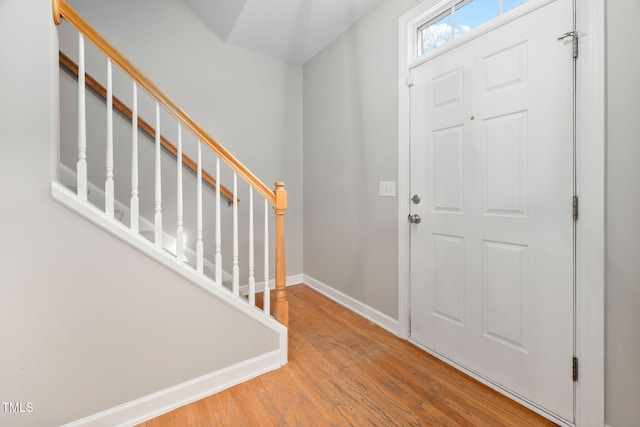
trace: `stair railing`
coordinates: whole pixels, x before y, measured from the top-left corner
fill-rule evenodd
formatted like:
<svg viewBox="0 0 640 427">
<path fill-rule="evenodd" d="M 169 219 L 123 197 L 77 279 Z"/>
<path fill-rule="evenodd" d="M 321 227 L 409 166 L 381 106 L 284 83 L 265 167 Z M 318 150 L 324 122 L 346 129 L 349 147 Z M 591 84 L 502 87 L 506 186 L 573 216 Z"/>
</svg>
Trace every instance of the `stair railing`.
<svg viewBox="0 0 640 427">
<path fill-rule="evenodd" d="M 177 199 L 176 260 L 181 263 L 184 258 L 184 246 L 182 170 L 181 164 L 185 161 L 182 144 L 182 130 L 187 130 L 197 138 L 197 161 L 186 162 L 188 166 L 194 166 L 197 176 L 196 271 L 204 273 L 202 179 L 202 144 L 216 154 L 216 177 L 209 183 L 215 186 L 215 286 L 222 286 L 222 257 L 220 200 L 221 195 L 220 174 L 220 159 L 233 170 L 233 191 L 224 196 L 233 203 L 233 266 L 231 291 L 240 298 L 238 250 L 238 211 L 237 182 L 238 174 L 249 186 L 249 224 L 248 299 L 250 304 L 255 304 L 256 283 L 254 269 L 254 223 L 253 194 L 255 189 L 264 199 L 264 282 L 263 311 L 270 316 L 268 211 L 271 204 L 275 213 L 275 282 L 276 294 L 274 312 L 275 318 L 283 325 L 288 326 L 288 303 L 285 290 L 286 282 L 284 240 L 284 216 L 287 206 L 287 193 L 282 182 L 275 182 L 275 189 L 271 190 L 140 72 L 90 25 L 64 0 L 52 0 L 53 19 L 57 26 L 64 19 L 79 32 L 78 47 L 79 58 L 77 67 L 78 89 L 78 134 L 77 197 L 86 202 L 88 198 L 86 117 L 86 96 L 87 76 L 85 72 L 84 44 L 87 39 L 107 58 L 107 85 L 105 97 L 107 104 L 107 122 L 105 200 L 105 215 L 114 219 L 113 111 L 114 105 L 120 102 L 113 96 L 112 83 L 112 63 L 118 67 L 133 80 L 133 103 L 130 113 L 132 128 L 131 220 L 130 225 L 131 231 L 137 234 L 139 230 L 138 126 L 155 139 L 155 186 L 154 241 L 156 248 L 162 249 L 163 230 L 162 224 L 161 149 L 163 145 L 160 129 L 160 112 L 161 106 L 178 121 L 178 143 L 174 153 L 178 159 L 177 176 Z M 155 100 L 155 129 L 138 118 L 137 97 L 138 88 L 142 89 Z"/>
</svg>

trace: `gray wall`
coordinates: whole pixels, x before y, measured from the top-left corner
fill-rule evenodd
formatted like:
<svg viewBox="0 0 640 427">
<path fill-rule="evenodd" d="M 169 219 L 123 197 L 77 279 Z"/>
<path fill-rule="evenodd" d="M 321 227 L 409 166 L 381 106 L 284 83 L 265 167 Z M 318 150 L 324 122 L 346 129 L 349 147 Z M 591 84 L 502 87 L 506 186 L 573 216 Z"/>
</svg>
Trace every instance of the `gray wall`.
<svg viewBox="0 0 640 427">
<path fill-rule="evenodd" d="M 289 200 L 285 223 L 287 275 L 302 274 L 302 67 L 224 43 L 181 0 L 119 0 L 106 2 L 98 0 L 75 0 L 69 2 L 82 16 L 131 61 L 134 65 L 270 188 L 276 180 L 285 182 Z M 163 177 L 163 199 L 166 224 L 175 224 L 175 175 L 173 162 L 168 159 L 166 173 Z M 205 194 L 205 251 L 210 259 L 213 255 L 213 240 L 212 199 Z M 86 69 L 102 82 L 107 81 L 105 60 L 88 48 Z M 140 176 L 147 190 L 147 201 L 141 201 L 141 212 L 151 219 L 153 210 L 153 172 Z M 114 93 L 131 106 L 130 82 L 117 71 Z M 116 162 L 116 186 L 129 183 L 128 153 L 120 152 L 125 162 Z M 77 57 L 77 40 L 68 30 L 61 34 L 61 48 L 72 57 Z M 163 118 L 162 132 L 175 144 L 176 123 Z M 141 114 L 150 124 L 154 122 L 153 103 L 142 100 Z M 247 218 L 247 189 L 241 186 L 240 218 Z M 210 173 L 214 173 L 214 157 L 205 149 L 204 168 Z M 61 135 L 75 135 L 74 123 L 64 119 Z M 196 158 L 195 143 L 185 136 L 186 152 L 192 159 Z M 224 173 L 222 183 L 228 188 L 233 188 L 229 173 Z M 223 247 L 231 251 L 230 234 L 223 236 Z M 196 221 L 193 208 L 187 215 L 188 227 Z M 191 181 L 184 184 L 192 194 L 195 187 Z M 141 150 L 148 150 L 151 144 L 141 141 Z M 195 231 L 189 229 L 190 243 L 194 243 Z M 241 257 L 249 251 L 244 245 L 240 250 Z M 222 209 L 229 217 L 231 209 Z M 98 141 L 104 140 L 100 133 L 96 137 Z M 230 271 L 231 266 L 226 262 L 225 270 Z M 131 137 L 125 134 L 125 145 Z M 224 260 L 232 260 L 229 252 Z M 153 165 L 152 159 L 147 159 L 147 164 Z M 256 258 L 256 265 L 261 265 L 261 260 Z M 262 217 L 263 204 L 258 211 Z"/>
<path fill-rule="evenodd" d="M 398 90 L 398 18 L 420 1 L 416 0 L 386 0 L 304 65 L 304 273 L 394 318 L 398 317 L 397 248 L 397 199 L 378 197 L 378 181 L 397 181 Z"/>
<path fill-rule="evenodd" d="M 608 0 L 607 5 L 607 95 L 608 99 L 607 106 L 607 201 L 606 318 L 606 422 L 612 427 L 628 427 L 640 425 L 640 227 L 638 223 L 640 215 L 640 120 L 640 51 L 637 47 L 637 24 L 640 20 L 640 3 L 636 0 Z"/>
<path fill-rule="evenodd" d="M 59 425 L 275 349 L 279 346 L 276 334 L 243 315 L 52 200 L 50 194 L 57 130 L 56 117 L 57 45 L 49 0 L 1 0 L 0 5 L 0 52 L 5 60 L 0 68 L 0 185 L 2 236 L 0 240 L 0 334 L 2 341 L 0 356 L 0 401 L 5 402 L 32 402 L 33 413 L 8 415 L 0 408 L 0 425 L 22 426 Z"/>
</svg>

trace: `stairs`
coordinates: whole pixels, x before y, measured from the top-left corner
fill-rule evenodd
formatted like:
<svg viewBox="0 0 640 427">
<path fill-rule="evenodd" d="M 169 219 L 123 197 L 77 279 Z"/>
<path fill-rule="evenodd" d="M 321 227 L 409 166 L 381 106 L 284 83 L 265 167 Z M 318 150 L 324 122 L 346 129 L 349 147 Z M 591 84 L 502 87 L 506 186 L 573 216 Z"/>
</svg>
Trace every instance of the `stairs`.
<svg viewBox="0 0 640 427">
<path fill-rule="evenodd" d="M 132 265 L 119 273 L 115 288 L 137 291 L 128 268 L 144 279 L 148 271 L 156 284 L 163 270 L 169 282 L 182 277 L 185 298 L 174 288 L 175 313 L 188 310 L 195 292 L 204 292 L 201 299 L 210 301 L 217 320 L 212 323 L 197 323 L 185 328 L 183 336 L 170 334 L 172 343 L 184 341 L 185 349 L 195 344 L 191 339 L 202 339 L 203 334 L 191 336 L 191 329 L 201 330 L 204 335 L 218 336 L 223 347 L 208 360 L 216 370 L 185 373 L 171 379 L 166 376 L 174 371 L 184 371 L 183 363 L 192 364 L 194 353 L 152 364 L 144 374 L 133 382 L 161 376 L 151 390 L 141 384 L 115 392 L 107 382 L 101 387 L 112 397 L 95 404 L 81 404 L 82 411 L 70 411 L 76 420 L 66 425 L 131 425 L 279 367 L 287 362 L 287 329 L 288 317 L 285 287 L 283 218 L 287 203 L 283 184 L 277 183 L 273 191 L 267 187 L 145 77 L 91 27 L 64 0 L 54 1 L 54 20 L 60 25 L 60 48 L 68 55 L 66 65 L 60 72 L 60 140 L 56 176 L 50 185 L 53 199 L 103 230 L 104 246 L 118 248 L 110 251 L 105 265 Z M 163 323 L 165 329 L 150 328 L 141 340 L 161 340 L 173 326 L 157 319 L 150 324 Z M 109 234 L 155 262 L 153 268 L 145 261 L 140 264 L 142 271 L 136 271 L 140 258 L 113 241 Z M 275 318 L 271 316 L 269 292 L 275 277 L 276 293 Z M 144 297 L 152 307 L 159 296 L 145 283 Z M 128 339 L 129 324 L 125 321 L 112 326 Z M 263 289 L 265 306 L 257 308 L 254 295 Z M 96 61 L 95 48 L 106 56 Z M 108 380 L 126 381 L 115 374 Z M 78 63 L 75 74 L 69 61 Z M 131 364 L 136 365 L 138 357 L 131 356 Z M 77 42 L 68 46 L 64 41 L 71 39 Z M 145 311 L 144 306 L 138 306 L 142 317 Z M 106 371 L 116 367 L 107 362 Z M 219 319 L 223 312 L 228 319 Z"/>
</svg>

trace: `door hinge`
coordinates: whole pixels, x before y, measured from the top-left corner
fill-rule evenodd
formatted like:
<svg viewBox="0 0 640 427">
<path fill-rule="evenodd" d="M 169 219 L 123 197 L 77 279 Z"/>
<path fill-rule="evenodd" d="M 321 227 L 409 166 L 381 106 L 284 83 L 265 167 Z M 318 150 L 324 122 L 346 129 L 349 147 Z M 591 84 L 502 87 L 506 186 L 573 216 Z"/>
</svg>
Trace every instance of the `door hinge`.
<svg viewBox="0 0 640 427">
<path fill-rule="evenodd" d="M 578 220 L 579 212 L 579 201 L 577 196 L 573 196 L 573 220 L 576 221 Z"/>
<path fill-rule="evenodd" d="M 577 31 L 573 30 L 574 31 L 567 32 L 560 36 L 558 39 L 560 41 L 565 39 L 571 37 L 572 41 L 572 56 L 575 60 L 578 56 L 578 35 Z"/>
<path fill-rule="evenodd" d="M 573 357 L 572 364 L 572 377 L 574 382 L 577 382 L 578 380 L 578 359 L 577 357 Z"/>
</svg>

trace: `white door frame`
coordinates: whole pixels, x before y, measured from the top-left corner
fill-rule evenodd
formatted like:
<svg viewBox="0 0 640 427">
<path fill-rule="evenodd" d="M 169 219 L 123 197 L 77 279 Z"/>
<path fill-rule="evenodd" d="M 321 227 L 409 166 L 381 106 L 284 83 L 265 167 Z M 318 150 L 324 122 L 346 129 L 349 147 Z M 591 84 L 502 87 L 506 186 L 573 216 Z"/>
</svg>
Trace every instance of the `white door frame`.
<svg viewBox="0 0 640 427">
<path fill-rule="evenodd" d="M 576 247 L 577 294 L 576 299 L 576 355 L 579 360 L 579 379 L 575 384 L 575 424 L 580 427 L 602 427 L 604 423 L 604 355 L 605 349 L 604 330 L 605 216 L 605 9 L 604 0 L 574 0 L 576 9 L 576 28 L 579 39 L 579 54 L 577 64 L 576 97 L 576 163 L 577 194 L 579 198 L 579 218 L 577 222 Z M 402 16 L 399 21 L 399 74 L 398 179 L 398 266 L 399 302 L 398 335 L 408 340 L 410 332 L 410 228 L 407 219 L 410 212 L 409 127 L 409 90 L 406 84 L 408 75 L 408 64 L 413 44 L 410 37 L 414 37 L 409 30 L 410 22 L 436 4 L 439 0 L 426 0 Z"/>
</svg>

